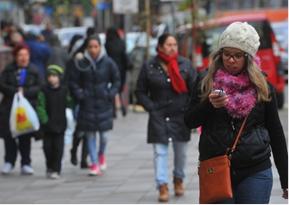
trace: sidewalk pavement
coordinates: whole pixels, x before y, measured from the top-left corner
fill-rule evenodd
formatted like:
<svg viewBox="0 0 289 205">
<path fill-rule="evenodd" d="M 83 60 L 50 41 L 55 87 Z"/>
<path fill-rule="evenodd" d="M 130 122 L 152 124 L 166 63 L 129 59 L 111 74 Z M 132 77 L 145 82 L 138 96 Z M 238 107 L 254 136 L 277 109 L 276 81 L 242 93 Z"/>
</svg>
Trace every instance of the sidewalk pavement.
<svg viewBox="0 0 289 205">
<path fill-rule="evenodd" d="M 111 134 L 109 141 L 107 154 L 108 168 L 103 176 L 91 177 L 87 176 L 88 170 L 81 170 L 79 166 L 75 167 L 70 164 L 70 157 L 69 150 L 71 145 L 67 144 L 65 148 L 65 154 L 63 162 L 63 176 L 58 180 L 50 180 L 45 178 L 45 163 L 41 141 L 33 141 L 32 158 L 32 163 L 35 173 L 33 176 L 20 176 L 19 157 L 15 168 L 12 175 L 8 176 L 0 176 L 0 204 L 7 203 L 36 203 L 38 204 L 43 203 L 47 204 L 52 203 L 99 203 L 104 204 L 108 203 L 119 204 L 153 204 L 158 203 L 157 199 L 158 193 L 155 188 L 154 180 L 153 159 L 153 155 L 152 146 L 146 143 L 147 114 L 143 113 L 130 113 L 124 118 L 120 116 L 114 123 L 115 127 Z M 179 198 L 174 196 L 172 182 L 169 184 L 170 196 L 169 203 L 195 204 L 198 203 L 198 187 L 197 162 L 198 153 L 197 149 L 198 143 L 198 135 L 193 132 L 192 139 L 189 144 L 185 184 L 186 191 L 184 196 Z M 273 170 L 274 178 L 274 182 L 271 199 L 270 203 L 279 204 L 287 204 L 288 200 L 281 199 L 281 191 L 278 174 L 274 166 Z M 172 149 L 170 146 L 170 172 L 172 172 Z M 4 154 L 4 146 L 1 141 L 0 157 L 2 158 Z"/>
</svg>

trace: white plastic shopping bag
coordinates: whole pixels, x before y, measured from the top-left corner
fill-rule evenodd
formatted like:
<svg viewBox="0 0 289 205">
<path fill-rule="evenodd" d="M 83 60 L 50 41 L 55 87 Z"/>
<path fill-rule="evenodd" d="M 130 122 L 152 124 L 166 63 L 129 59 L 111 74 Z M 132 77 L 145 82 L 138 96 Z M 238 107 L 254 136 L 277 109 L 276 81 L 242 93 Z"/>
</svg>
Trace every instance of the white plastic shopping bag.
<svg viewBox="0 0 289 205">
<path fill-rule="evenodd" d="M 31 104 L 28 101 L 23 95 L 23 94 L 19 92 L 14 95 L 11 111 L 10 114 L 10 129 L 12 136 L 13 137 L 14 137 L 36 131 L 39 129 L 40 125 L 39 120 L 35 111 Z"/>
<path fill-rule="evenodd" d="M 75 128 L 75 124 L 76 124 L 74 120 L 73 113 L 72 109 L 70 108 L 66 108 L 66 113 L 67 127 L 65 131 L 65 144 L 71 144 L 73 136 L 73 135 Z"/>
</svg>

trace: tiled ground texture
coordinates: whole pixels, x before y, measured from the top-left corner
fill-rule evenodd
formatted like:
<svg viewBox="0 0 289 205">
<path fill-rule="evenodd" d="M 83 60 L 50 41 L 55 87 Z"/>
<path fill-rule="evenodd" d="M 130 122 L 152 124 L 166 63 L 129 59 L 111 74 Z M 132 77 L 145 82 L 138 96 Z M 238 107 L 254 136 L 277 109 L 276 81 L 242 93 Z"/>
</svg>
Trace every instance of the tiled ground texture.
<svg viewBox="0 0 289 205">
<path fill-rule="evenodd" d="M 11 176 L 0 176 L 0 203 L 104 203 L 149 203 L 157 203 L 158 194 L 155 188 L 153 177 L 152 147 L 146 143 L 147 114 L 130 112 L 125 119 L 119 116 L 115 123 L 115 128 L 111 134 L 108 149 L 108 169 L 103 176 L 91 177 L 87 176 L 87 170 L 81 170 L 77 167 L 72 166 L 69 161 L 69 150 L 71 145 L 67 143 L 65 153 L 63 175 L 60 180 L 49 180 L 45 178 L 44 156 L 42 150 L 42 141 L 33 142 L 32 160 L 35 171 L 35 176 L 21 176 L 19 172 L 19 159 L 15 170 Z M 182 203 L 187 204 L 198 203 L 198 186 L 197 165 L 197 145 L 198 137 L 196 133 L 192 133 L 192 140 L 189 144 L 187 167 L 187 177 L 185 181 L 186 192 L 184 197 L 178 198 L 174 197 L 172 183 L 169 184 L 170 192 L 170 203 Z M 288 200 L 281 199 L 281 191 L 277 173 L 274 167 L 274 184 L 272 192 L 271 203 L 288 203 Z M 286 133 L 288 132 L 287 119 L 288 119 L 287 108 L 280 112 Z M 3 144 L 1 141 L 0 157 L 2 158 L 3 154 Z M 173 153 L 171 148 L 170 153 Z"/>
</svg>

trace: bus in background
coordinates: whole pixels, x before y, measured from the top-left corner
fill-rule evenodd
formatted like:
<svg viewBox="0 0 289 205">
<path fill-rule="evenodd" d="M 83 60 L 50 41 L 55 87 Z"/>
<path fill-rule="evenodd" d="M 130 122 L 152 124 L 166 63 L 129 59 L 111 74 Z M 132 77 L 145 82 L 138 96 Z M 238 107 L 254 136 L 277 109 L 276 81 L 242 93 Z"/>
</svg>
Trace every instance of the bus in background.
<svg viewBox="0 0 289 205">
<path fill-rule="evenodd" d="M 285 78 L 285 73 L 284 66 L 281 61 L 281 48 L 278 42 L 277 42 L 275 34 L 268 19 L 265 14 L 241 14 L 243 15 L 228 16 L 212 19 L 198 25 L 195 39 L 192 38 L 192 28 L 179 29 L 177 35 L 179 43 L 179 50 L 180 54 L 191 59 L 194 57 L 194 64 L 199 72 L 203 71 L 207 68 L 209 61 L 209 54 L 215 49 L 220 35 L 230 23 L 237 21 L 247 22 L 253 26 L 257 31 L 260 37 L 260 46 L 256 55 L 261 59 L 261 68 L 266 73 L 268 81 L 275 87 L 277 95 L 278 108 L 282 109 L 284 102 Z M 194 39 L 194 50 L 193 52 L 192 45 Z"/>
</svg>

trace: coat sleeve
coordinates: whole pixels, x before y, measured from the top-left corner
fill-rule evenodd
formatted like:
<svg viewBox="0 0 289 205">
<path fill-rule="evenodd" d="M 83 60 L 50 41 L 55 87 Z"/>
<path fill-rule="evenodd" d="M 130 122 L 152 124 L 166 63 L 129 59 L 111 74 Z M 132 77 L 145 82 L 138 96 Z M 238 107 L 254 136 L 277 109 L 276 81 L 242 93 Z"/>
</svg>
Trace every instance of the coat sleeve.
<svg viewBox="0 0 289 205">
<path fill-rule="evenodd" d="M 188 72 L 188 76 L 186 80 L 186 84 L 188 89 L 189 95 L 188 101 L 187 101 L 185 109 L 187 110 L 190 103 L 191 98 L 193 94 L 194 89 L 196 86 L 195 84 L 197 83 L 198 75 L 197 71 L 193 68 L 191 63 L 189 62 Z"/>
<path fill-rule="evenodd" d="M 70 91 L 72 96 L 78 101 L 79 101 L 86 97 L 87 95 L 84 90 L 80 85 L 80 71 L 74 66 L 72 66 L 71 69 L 69 77 L 69 81 L 68 82 Z"/>
<path fill-rule="evenodd" d="M 137 82 L 136 91 L 137 92 L 135 92 L 139 103 L 149 112 L 155 109 L 155 107 L 154 102 L 150 99 L 149 94 L 149 89 L 147 73 L 147 63 L 145 63 L 142 68 L 139 74 Z"/>
<path fill-rule="evenodd" d="M 210 114 L 214 109 L 208 98 L 203 101 L 202 102 L 200 98 L 201 92 L 201 85 L 202 77 L 203 76 L 199 75 L 198 76 L 191 93 L 190 101 L 187 106 L 184 119 L 186 124 L 188 128 L 193 129 L 191 128 L 196 128 L 203 125 L 206 121 Z"/>
<path fill-rule="evenodd" d="M 67 90 L 66 100 L 65 98 L 66 102 L 66 107 L 69 108 L 74 109 L 75 107 L 75 103 L 72 97 L 71 96 L 70 92 L 68 91 Z"/>
<path fill-rule="evenodd" d="M 118 92 L 120 87 L 121 82 L 120 81 L 120 73 L 118 68 L 116 64 L 113 60 L 110 60 L 110 65 L 111 73 L 110 71 L 111 77 L 111 83 L 112 83 L 109 94 L 111 99 L 113 99 Z"/>
<path fill-rule="evenodd" d="M 191 63 L 189 63 L 188 76 L 187 82 L 186 82 L 189 92 L 190 96 L 192 96 L 194 88 L 195 88 L 195 84 L 197 81 L 198 74 L 196 70 L 193 67 Z"/>
<path fill-rule="evenodd" d="M 41 123 L 42 124 L 46 124 L 48 121 L 48 115 L 46 109 L 46 99 L 44 94 L 42 91 L 38 93 L 37 105 L 36 108 L 37 114 Z"/>
<path fill-rule="evenodd" d="M 288 157 L 287 144 L 285 138 L 284 132 L 282 127 L 278 113 L 277 104 L 276 94 L 274 89 L 270 84 L 271 94 L 271 101 L 266 103 L 265 125 L 268 130 L 271 142 L 271 146 L 274 160 L 280 177 L 281 185 L 282 189 L 288 188 Z"/>
<path fill-rule="evenodd" d="M 25 87 L 24 88 L 24 96 L 29 97 L 33 97 L 31 98 L 37 97 L 38 94 L 41 89 L 42 85 L 42 83 L 39 73 L 36 69 L 34 69 L 31 74 L 34 75 L 35 80 L 36 78 L 36 82 L 33 86 Z"/>
<path fill-rule="evenodd" d="M 10 71 L 6 67 L 2 73 L 1 75 L 0 73 L 0 91 L 6 96 L 10 98 L 13 98 L 14 95 L 17 91 L 17 87 L 15 85 L 11 85 L 7 84 L 8 79 Z"/>
</svg>

